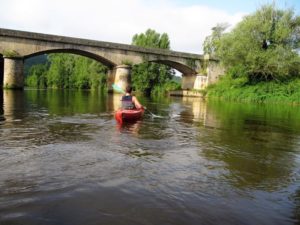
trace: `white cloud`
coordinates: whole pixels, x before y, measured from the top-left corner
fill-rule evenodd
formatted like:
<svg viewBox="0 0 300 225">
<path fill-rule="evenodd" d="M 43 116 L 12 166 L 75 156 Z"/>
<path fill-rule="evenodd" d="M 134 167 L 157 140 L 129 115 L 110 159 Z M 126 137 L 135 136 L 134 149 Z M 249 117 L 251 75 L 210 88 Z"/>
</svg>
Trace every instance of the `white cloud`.
<svg viewBox="0 0 300 225">
<path fill-rule="evenodd" d="M 108 1 L 100 0 L 29 0 L 25 1 L 21 0 L 9 0 L 11 1 L 1 2 L 0 15 L 0 27 L 5 28 L 69 36 L 130 44 L 132 36 L 137 33 L 145 32 L 147 28 L 155 29 L 158 33 L 167 32 L 171 41 L 172 50 L 198 53 L 202 52 L 202 44 L 206 36 L 210 34 L 211 28 L 218 23 L 227 22 L 233 25 L 242 19 L 243 13 L 237 13 L 232 15 L 222 10 L 211 8 L 202 5 L 184 6 L 186 7 L 176 5 L 170 0 L 154 0 L 150 1 L 140 0 L 112 0 Z"/>
</svg>

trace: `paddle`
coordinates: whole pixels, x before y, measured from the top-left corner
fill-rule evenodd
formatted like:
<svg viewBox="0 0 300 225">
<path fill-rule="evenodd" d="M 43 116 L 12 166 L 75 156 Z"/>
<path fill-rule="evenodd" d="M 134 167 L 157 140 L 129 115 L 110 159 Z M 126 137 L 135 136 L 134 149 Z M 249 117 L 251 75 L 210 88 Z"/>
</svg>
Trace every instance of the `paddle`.
<svg viewBox="0 0 300 225">
<path fill-rule="evenodd" d="M 123 94 L 125 94 L 125 92 L 122 88 L 115 84 L 112 84 L 113 89 Z"/>
<path fill-rule="evenodd" d="M 113 89 L 116 90 L 116 91 L 121 93 L 124 94 L 126 93 L 122 88 L 115 84 L 112 84 Z M 148 113 L 149 111 L 149 114 L 153 117 L 162 118 L 162 116 L 156 115 L 154 114 L 149 110 L 145 107 L 143 107 Z"/>
<path fill-rule="evenodd" d="M 154 118 L 154 117 L 159 118 L 164 118 L 162 116 L 153 114 L 152 112 L 145 107 L 143 108 L 148 112 L 149 112 L 150 115 Z"/>
</svg>

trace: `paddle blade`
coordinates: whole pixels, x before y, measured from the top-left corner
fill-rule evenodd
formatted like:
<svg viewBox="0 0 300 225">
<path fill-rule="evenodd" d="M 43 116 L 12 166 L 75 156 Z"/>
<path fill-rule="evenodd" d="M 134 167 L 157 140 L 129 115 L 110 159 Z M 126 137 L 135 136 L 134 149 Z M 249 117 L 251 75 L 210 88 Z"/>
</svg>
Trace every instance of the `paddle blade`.
<svg viewBox="0 0 300 225">
<path fill-rule="evenodd" d="M 125 94 L 125 92 L 122 88 L 115 84 L 112 85 L 112 86 L 115 91 Z"/>
<path fill-rule="evenodd" d="M 152 118 L 165 118 L 163 117 L 164 116 L 156 115 L 149 110 L 145 107 L 143 108 L 150 114 Z"/>
</svg>

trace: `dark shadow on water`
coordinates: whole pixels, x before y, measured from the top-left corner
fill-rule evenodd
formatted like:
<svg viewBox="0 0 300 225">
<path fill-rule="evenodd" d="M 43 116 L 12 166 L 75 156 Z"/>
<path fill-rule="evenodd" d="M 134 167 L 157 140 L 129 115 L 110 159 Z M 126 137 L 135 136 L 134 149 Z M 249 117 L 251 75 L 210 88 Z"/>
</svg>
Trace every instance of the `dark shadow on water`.
<svg viewBox="0 0 300 225">
<path fill-rule="evenodd" d="M 0 53 L 0 88 L 1 90 L 3 86 L 3 82 L 4 76 L 3 77 L 4 74 L 4 59 L 2 55 Z"/>
<path fill-rule="evenodd" d="M 298 189 L 294 195 L 290 197 L 293 199 L 294 199 L 295 205 L 296 205 L 294 211 L 294 216 L 293 220 L 294 218 L 296 222 L 295 221 L 295 225 L 299 225 L 300 223 L 300 189 Z"/>
<path fill-rule="evenodd" d="M 0 122 L 5 120 L 4 114 L 3 103 L 3 91 L 0 87 Z"/>
</svg>

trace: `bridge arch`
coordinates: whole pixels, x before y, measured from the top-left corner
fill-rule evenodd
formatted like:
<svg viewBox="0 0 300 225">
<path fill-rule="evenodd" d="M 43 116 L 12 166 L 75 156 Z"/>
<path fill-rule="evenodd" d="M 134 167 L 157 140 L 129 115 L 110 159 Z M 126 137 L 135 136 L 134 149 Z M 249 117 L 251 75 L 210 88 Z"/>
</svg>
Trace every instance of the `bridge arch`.
<svg viewBox="0 0 300 225">
<path fill-rule="evenodd" d="M 167 60 L 152 60 L 147 62 L 152 62 L 159 63 L 165 65 L 170 66 L 170 67 L 175 69 L 182 73 L 184 75 L 190 75 L 197 74 L 197 72 L 192 68 L 184 64 L 178 62 Z"/>
<path fill-rule="evenodd" d="M 36 56 L 45 54 L 60 53 L 67 53 L 79 55 L 87 57 L 95 60 L 101 63 L 106 66 L 110 69 L 114 68 L 116 65 L 116 64 L 109 60 L 103 57 L 96 54 L 90 52 L 77 49 L 50 49 L 52 50 L 47 50 L 36 52 L 32 54 L 26 55 L 25 54 L 24 59 L 27 59 Z"/>
<path fill-rule="evenodd" d="M 79 55 L 96 60 L 97 62 L 101 63 L 108 68 L 107 73 L 107 77 L 108 91 L 112 93 L 112 84 L 117 82 L 120 87 L 125 88 L 128 82 L 129 84 L 130 80 L 130 71 L 131 67 L 126 65 L 119 65 L 104 57 L 95 53 L 90 52 L 79 49 L 69 48 L 56 48 L 54 49 L 48 49 L 39 51 L 29 54 L 22 56 L 24 57 L 21 58 L 25 60 L 32 57 L 41 55 L 45 54 L 62 53 L 67 53 L 72 54 Z"/>
</svg>

